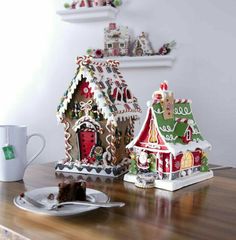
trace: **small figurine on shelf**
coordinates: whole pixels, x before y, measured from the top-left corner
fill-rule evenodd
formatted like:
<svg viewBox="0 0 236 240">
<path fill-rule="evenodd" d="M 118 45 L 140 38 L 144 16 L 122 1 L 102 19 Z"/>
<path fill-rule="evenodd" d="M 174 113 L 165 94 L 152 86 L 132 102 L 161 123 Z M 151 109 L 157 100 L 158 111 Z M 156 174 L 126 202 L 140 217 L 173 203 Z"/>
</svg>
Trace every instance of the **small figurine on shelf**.
<svg viewBox="0 0 236 240">
<path fill-rule="evenodd" d="M 99 7 L 104 6 L 108 6 L 117 7 L 121 5 L 121 0 L 94 0 L 94 1 L 93 5 L 97 7 L 97 6 Z"/>
<path fill-rule="evenodd" d="M 162 46 L 159 50 L 157 54 L 158 55 L 166 55 L 170 53 L 172 49 L 176 46 L 176 42 L 174 41 L 169 42 L 171 43 L 167 43 Z"/>
<path fill-rule="evenodd" d="M 149 41 L 147 33 L 142 32 L 142 33 L 134 42 L 132 51 L 132 55 L 135 56 L 143 56 L 154 55 L 154 52 L 151 45 L 150 41 Z"/>
<path fill-rule="evenodd" d="M 115 23 L 110 23 L 108 27 L 104 29 L 104 56 L 108 57 L 113 56 L 128 56 L 129 54 L 130 40 L 129 30 L 128 27 L 120 26 L 119 26 Z"/>
<path fill-rule="evenodd" d="M 77 9 L 81 7 L 92 7 L 93 5 L 93 1 L 91 0 L 75 0 L 77 1 L 73 1 L 71 4 L 67 3 L 64 4 L 64 7 L 68 9 Z"/>
</svg>

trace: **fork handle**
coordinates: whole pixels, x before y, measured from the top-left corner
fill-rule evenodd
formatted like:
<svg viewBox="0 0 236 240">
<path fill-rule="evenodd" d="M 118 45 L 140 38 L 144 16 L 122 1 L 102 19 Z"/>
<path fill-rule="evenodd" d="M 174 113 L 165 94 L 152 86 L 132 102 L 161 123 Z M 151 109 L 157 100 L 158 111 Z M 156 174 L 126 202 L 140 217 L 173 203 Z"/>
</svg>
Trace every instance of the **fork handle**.
<svg viewBox="0 0 236 240">
<path fill-rule="evenodd" d="M 122 202 L 116 202 L 100 203 L 91 202 L 77 201 L 73 201 L 71 202 L 63 202 L 55 205 L 54 208 L 56 208 L 60 206 L 69 205 L 91 206 L 102 207 L 106 208 L 115 207 L 122 207 L 126 204 Z"/>
</svg>

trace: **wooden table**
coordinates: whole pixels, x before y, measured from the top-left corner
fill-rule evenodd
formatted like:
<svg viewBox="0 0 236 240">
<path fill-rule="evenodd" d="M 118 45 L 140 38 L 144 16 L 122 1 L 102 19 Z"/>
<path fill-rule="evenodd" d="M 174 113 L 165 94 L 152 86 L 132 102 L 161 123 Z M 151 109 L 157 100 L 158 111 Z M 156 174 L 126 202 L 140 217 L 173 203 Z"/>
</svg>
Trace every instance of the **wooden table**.
<svg viewBox="0 0 236 240">
<path fill-rule="evenodd" d="M 21 210 L 14 206 L 12 201 L 15 196 L 24 191 L 40 187 L 55 186 L 64 178 L 70 177 L 77 178 L 79 175 L 70 175 L 56 174 L 54 171 L 54 163 L 49 164 L 33 165 L 26 170 L 24 181 L 19 182 L 7 183 L 0 182 L 0 225 L 4 226 L 30 239 L 36 240 L 39 239 L 45 240 L 56 239 L 83 239 L 90 240 L 94 239 L 98 240 L 127 239 L 137 239 L 135 240 L 148 239 L 216 239 L 236 239 L 236 169 L 219 170 L 215 172 L 214 178 L 177 191 L 173 193 L 166 191 L 155 189 L 141 189 L 137 188 L 132 184 L 124 182 L 120 179 L 87 177 L 88 187 L 100 190 L 108 194 L 113 201 L 124 201 L 127 205 L 122 208 L 104 209 L 100 208 L 93 211 L 74 216 L 62 217 L 56 217 L 42 216 Z"/>
</svg>

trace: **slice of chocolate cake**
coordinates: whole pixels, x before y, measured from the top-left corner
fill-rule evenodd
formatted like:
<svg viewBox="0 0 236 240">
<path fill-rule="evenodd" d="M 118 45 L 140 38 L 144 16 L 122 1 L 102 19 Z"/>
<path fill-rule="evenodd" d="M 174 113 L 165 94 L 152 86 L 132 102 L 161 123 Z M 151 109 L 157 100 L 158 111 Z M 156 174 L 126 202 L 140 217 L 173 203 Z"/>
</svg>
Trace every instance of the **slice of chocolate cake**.
<svg viewBox="0 0 236 240">
<path fill-rule="evenodd" d="M 59 188 L 57 199 L 59 203 L 63 202 L 74 201 L 85 201 L 86 199 L 86 182 L 81 180 L 77 181 L 69 181 L 67 180 L 63 182 L 58 184 Z"/>
</svg>

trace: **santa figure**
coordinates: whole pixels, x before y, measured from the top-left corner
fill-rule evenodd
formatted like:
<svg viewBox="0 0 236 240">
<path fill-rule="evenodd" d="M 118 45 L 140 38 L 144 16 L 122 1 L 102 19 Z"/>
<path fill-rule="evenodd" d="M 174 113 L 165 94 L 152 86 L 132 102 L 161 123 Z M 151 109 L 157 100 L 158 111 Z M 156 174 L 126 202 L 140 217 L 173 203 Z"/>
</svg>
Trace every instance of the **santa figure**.
<svg viewBox="0 0 236 240">
<path fill-rule="evenodd" d="M 138 156 L 138 160 L 137 164 L 140 171 L 141 172 L 148 172 L 149 167 L 148 158 L 148 154 L 146 152 L 142 151 L 140 154 L 139 158 Z"/>
</svg>

